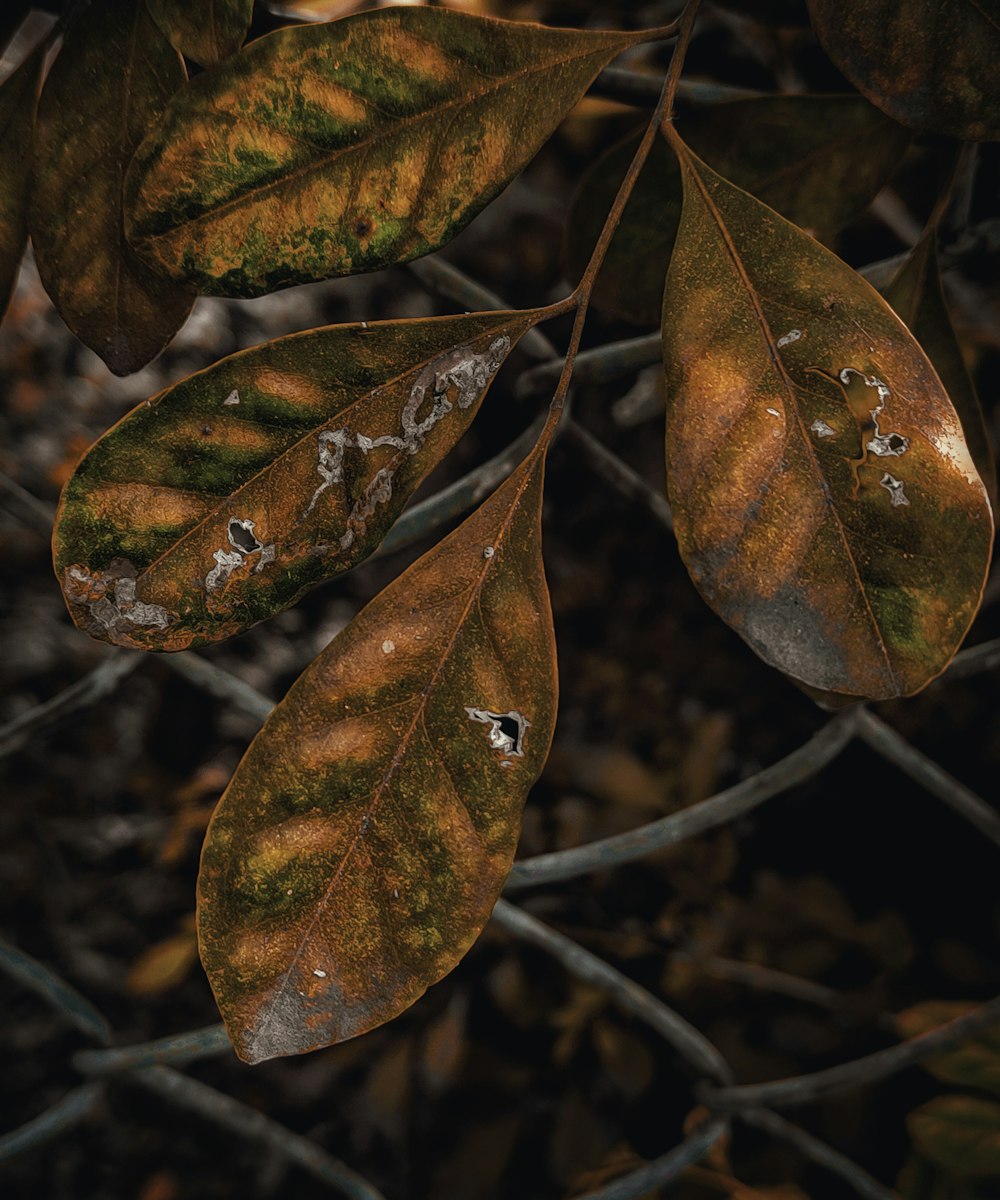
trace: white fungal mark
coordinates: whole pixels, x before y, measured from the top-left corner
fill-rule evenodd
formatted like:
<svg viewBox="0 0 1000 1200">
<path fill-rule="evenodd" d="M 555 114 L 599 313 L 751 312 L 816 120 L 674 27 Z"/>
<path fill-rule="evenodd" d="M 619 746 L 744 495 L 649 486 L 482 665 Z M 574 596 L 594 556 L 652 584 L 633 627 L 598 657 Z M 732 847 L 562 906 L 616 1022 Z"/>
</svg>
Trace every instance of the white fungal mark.
<svg viewBox="0 0 1000 1200">
<path fill-rule="evenodd" d="M 892 506 L 909 506 L 909 501 L 905 495 L 903 482 L 895 478 L 890 473 L 885 473 L 880 482 L 881 486 L 887 490 L 890 494 Z"/>
<path fill-rule="evenodd" d="M 797 329 L 792 329 L 778 339 L 777 344 L 778 348 L 782 348 L 797 341 L 803 336 L 801 331 Z"/>
<path fill-rule="evenodd" d="M 396 899 L 400 898 L 399 897 L 399 892 L 398 888 L 394 888 L 393 891 L 393 897 Z"/>
<path fill-rule="evenodd" d="M 862 379 L 867 387 L 876 389 L 878 400 L 876 407 L 869 411 L 874 434 L 865 445 L 865 450 L 881 457 L 890 456 L 899 457 L 909 449 L 910 439 L 895 432 L 881 433 L 878 420 L 891 394 L 889 387 L 876 376 L 865 374 L 852 368 L 843 368 L 839 373 L 840 381 L 845 385 L 850 384 L 850 376 L 854 375 Z"/>
<path fill-rule="evenodd" d="M 484 548 L 482 554 L 484 559 L 490 559 L 494 557 L 495 551 L 494 546 L 489 545 Z"/>
<path fill-rule="evenodd" d="M 774 408 L 768 407 L 766 410 L 768 414 L 780 418 L 781 415 L 780 411 Z"/>
<path fill-rule="evenodd" d="M 226 406 L 235 406 L 240 404 L 241 400 L 238 389 L 234 388 L 224 400 L 223 403 Z"/>
<path fill-rule="evenodd" d="M 391 640 L 388 639 L 383 641 L 381 649 L 383 653 L 387 655 L 393 653 L 395 649 L 395 643 Z"/>
<path fill-rule="evenodd" d="M 345 451 L 354 447 L 366 455 L 385 445 L 411 456 L 421 449 L 429 433 L 456 405 L 463 410 L 471 406 L 486 388 L 502 364 L 511 347 L 510 337 L 503 335 L 494 340 L 483 354 L 470 354 L 466 348 L 449 351 L 424 366 L 416 376 L 401 414 L 401 433 L 372 437 L 345 427 L 322 431 L 318 436 L 318 472 L 321 479 L 302 517 L 309 516 L 323 492 L 343 481 Z M 340 544 L 345 551 L 366 531 L 367 521 L 379 504 L 388 503 L 392 496 L 395 469 L 382 467 L 352 506 Z M 431 409 L 420 422 L 417 417 L 430 392 Z"/>
<path fill-rule="evenodd" d="M 318 968 L 313 970 L 314 976 L 323 979 L 327 977 L 327 972 Z"/>
<path fill-rule="evenodd" d="M 466 707 L 465 711 L 470 719 L 490 726 L 488 737 L 489 745 L 494 749 L 500 751 L 502 758 L 523 757 L 523 742 L 526 730 L 532 723 L 516 710 L 501 714 L 474 707 Z"/>
<path fill-rule="evenodd" d="M 815 433 L 818 437 L 823 438 L 836 436 L 836 431 L 822 419 L 817 419 L 810 425 L 810 430 Z"/>
<path fill-rule="evenodd" d="M 250 555 L 259 552 L 260 557 L 254 568 L 254 573 L 261 571 L 263 567 L 276 560 L 275 544 L 263 545 L 257 538 L 254 532 L 257 523 L 247 518 L 230 518 L 226 532 L 232 550 L 222 548 L 212 553 L 216 565 L 208 572 L 205 581 L 206 591 L 211 592 L 224 587 L 232 573 L 249 559 Z"/>
<path fill-rule="evenodd" d="M 161 606 L 136 600 L 136 578 L 134 568 L 127 560 L 118 559 L 113 561 L 106 572 L 90 572 L 87 568 L 77 565 L 67 568 L 64 577 L 67 597 L 74 603 L 87 605 L 91 615 L 111 636 L 111 641 L 116 641 L 114 634 L 131 626 L 164 629 L 171 623 L 171 615 Z"/>
</svg>

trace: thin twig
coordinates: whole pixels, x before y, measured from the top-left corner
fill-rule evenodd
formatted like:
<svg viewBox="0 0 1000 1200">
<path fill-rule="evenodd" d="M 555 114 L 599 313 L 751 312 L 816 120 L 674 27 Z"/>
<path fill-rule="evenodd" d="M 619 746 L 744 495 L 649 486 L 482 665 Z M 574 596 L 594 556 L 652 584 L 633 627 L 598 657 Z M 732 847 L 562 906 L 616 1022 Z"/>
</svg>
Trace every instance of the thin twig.
<svg viewBox="0 0 1000 1200">
<path fill-rule="evenodd" d="M 669 529 L 673 528 L 672 512 L 664 491 L 653 487 L 641 476 L 578 423 L 571 421 L 566 426 L 566 436 L 576 443 L 593 468 L 626 499 L 641 504 L 661 523 Z"/>
<path fill-rule="evenodd" d="M 106 1020 L 91 1003 L 49 968 L 33 957 L 0 938 L 0 971 L 43 999 L 73 1027 L 104 1046 L 111 1042 L 111 1030 Z"/>
<path fill-rule="evenodd" d="M 0 1136 L 0 1161 L 12 1158 L 19 1154 L 43 1145 L 79 1125 L 91 1115 L 100 1103 L 104 1092 L 103 1084 L 91 1082 L 76 1087 L 45 1112 L 16 1129 Z"/>
<path fill-rule="evenodd" d="M 330 1155 L 311 1140 L 286 1128 L 263 1113 L 169 1067 L 154 1066 L 128 1073 L 123 1078 L 137 1083 L 175 1104 L 236 1133 L 243 1138 L 265 1144 L 321 1181 L 328 1184 L 352 1200 L 384 1200 L 382 1193 L 344 1163 Z"/>
<path fill-rule="evenodd" d="M 1000 637 L 978 645 L 966 648 L 957 653 L 946 670 L 931 686 L 937 687 L 943 685 L 1000 667 Z"/>
<path fill-rule="evenodd" d="M 677 1178 L 689 1167 L 700 1161 L 727 1130 L 729 1124 L 724 1118 L 712 1117 L 697 1127 L 676 1147 L 661 1157 L 597 1190 L 587 1193 L 578 1200 L 633 1200 L 648 1193 L 653 1189 L 663 1187 Z"/>
<path fill-rule="evenodd" d="M 203 1058 L 231 1052 L 232 1045 L 223 1025 L 219 1023 L 206 1027 L 138 1044 L 97 1050 L 82 1050 L 73 1055 L 72 1065 L 84 1075 L 102 1075 L 155 1065 L 168 1065 L 180 1067 Z"/>
<path fill-rule="evenodd" d="M 1000 815 L 989 804 L 942 768 L 932 759 L 915 748 L 885 722 L 867 710 L 861 709 L 858 713 L 857 736 L 884 758 L 898 767 L 929 792 L 937 797 L 965 819 L 996 845 L 1000 846 Z"/>
<path fill-rule="evenodd" d="M 648 1025 L 671 1045 L 699 1075 L 725 1081 L 732 1078 L 730 1068 L 714 1045 L 697 1029 L 652 994 L 574 941 L 541 922 L 517 906 L 500 899 L 493 911 L 493 920 L 507 931 L 552 955 L 573 975 L 604 990 L 624 1009 Z"/>
<path fill-rule="evenodd" d="M 643 368 L 660 362 L 662 358 L 662 339 L 658 333 L 609 343 L 577 354 L 574 377 L 577 382 L 600 383 L 613 381 Z M 557 382 L 563 366 L 564 357 L 557 357 L 528 370 L 519 377 L 515 390 L 517 396 L 522 399 L 533 398 L 547 393 Z"/>
<path fill-rule="evenodd" d="M 753 1109 L 739 1113 L 740 1120 L 762 1130 L 795 1147 L 808 1159 L 827 1168 L 847 1182 L 863 1200 L 899 1200 L 898 1193 L 883 1186 L 856 1163 L 832 1147 L 777 1114 L 764 1109 Z"/>
<path fill-rule="evenodd" d="M 0 485 L 16 503 L 21 511 L 24 523 L 47 538 L 51 537 L 53 523 L 55 515 L 55 508 L 37 497 L 5 473 L 0 472 Z"/>
<path fill-rule="evenodd" d="M 219 699 L 229 702 L 242 711 L 262 722 L 268 717 L 275 703 L 228 671 L 190 651 L 183 651 L 163 656 L 160 661 L 193 684 Z"/>
<path fill-rule="evenodd" d="M 142 663 L 146 656 L 134 651 L 115 649 L 96 667 L 58 694 L 0 727 L 0 759 L 18 750 L 34 735 L 54 726 L 76 711 L 98 702 L 115 691 L 124 679 Z"/>
<path fill-rule="evenodd" d="M 805 1075 L 765 1083 L 721 1088 L 706 1085 L 699 1089 L 700 1100 L 712 1108 L 726 1113 L 756 1108 L 792 1106 L 808 1103 L 828 1095 L 843 1093 L 868 1085 L 953 1047 L 983 1028 L 1000 1021 L 1000 996 L 935 1029 L 898 1045 L 835 1067 Z"/>
<path fill-rule="evenodd" d="M 514 864 L 506 888 L 512 890 L 567 879 L 591 871 L 621 865 L 716 827 L 750 811 L 765 801 L 814 776 L 843 750 L 855 733 L 856 710 L 846 710 L 833 718 L 805 744 L 782 759 L 730 788 L 685 809 L 631 831 L 592 842 L 580 847 L 535 856 Z"/>
<path fill-rule="evenodd" d="M 651 107 L 656 104 L 662 90 L 663 76 L 647 74 L 619 67 L 608 67 L 601 72 L 589 89 L 590 94 L 614 100 L 637 107 Z M 764 94 L 754 90 L 707 80 L 680 80 L 677 89 L 678 100 L 700 104 L 711 104 L 730 100 L 752 98 Z"/>
</svg>

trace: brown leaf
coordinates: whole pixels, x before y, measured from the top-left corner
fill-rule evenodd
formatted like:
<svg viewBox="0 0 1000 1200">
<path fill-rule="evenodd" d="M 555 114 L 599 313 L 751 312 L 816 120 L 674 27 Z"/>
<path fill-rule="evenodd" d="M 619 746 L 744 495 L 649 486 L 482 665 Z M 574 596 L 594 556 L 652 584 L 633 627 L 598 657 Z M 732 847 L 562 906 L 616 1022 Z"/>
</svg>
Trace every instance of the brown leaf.
<svg viewBox="0 0 1000 1200">
<path fill-rule="evenodd" d="M 667 393 L 667 469 L 677 537 L 684 561 L 704 598 L 769 664 L 821 691 L 878 698 L 912 694 L 944 669 L 963 638 L 978 606 L 990 558 L 994 523 L 986 494 L 966 447 L 957 415 L 924 353 L 878 294 L 830 252 L 703 163 L 671 132 L 684 177 L 684 211 L 664 296 L 663 338 Z"/>
<path fill-rule="evenodd" d="M 335 22 L 284 28 L 260 38 L 218 67 L 197 77 L 178 93 L 162 121 L 140 147 L 128 176 L 128 237 L 153 267 L 209 293 L 253 296 L 296 283 L 377 269 L 425 255 L 453 237 L 527 164 L 607 61 L 637 40 L 638 35 L 563 30 L 424 7 L 396 7 L 349 16 Z"/>
<path fill-rule="evenodd" d="M 0 87 L 0 152 L 4 165 L 0 177 L 0 318 L 6 313 L 28 237 L 28 198 L 32 140 L 38 91 L 44 57 L 40 50 L 35 50 Z"/>
<path fill-rule="evenodd" d="M 134 963 L 129 971 L 126 982 L 127 989 L 132 995 L 143 996 L 157 995 L 174 988 L 184 980 L 197 960 L 197 940 L 194 932 L 189 930 L 174 935 L 147 949 Z"/>
<path fill-rule="evenodd" d="M 539 548 L 543 461 L 534 451 L 497 492 L 457 529 L 373 600 L 301 676 L 250 747 L 213 817 L 204 848 L 199 883 L 199 934 L 203 962 L 238 1054 L 248 1062 L 309 1050 L 355 1036 L 394 1017 L 457 964 L 488 919 L 513 859 L 525 797 L 544 764 L 554 726 L 557 688 L 551 617 Z"/>
<path fill-rule="evenodd" d="M 39 273 L 47 292 L 71 331 L 99 355 L 116 374 L 125 375 L 141 368 L 159 353 L 183 323 L 192 305 L 193 293 L 151 272 L 126 245 L 121 215 L 124 172 L 138 144 L 185 78 L 183 64 L 146 12 L 142 0 L 109 0 L 93 6 L 65 32 L 63 47 L 45 82 L 38 108 L 29 224 Z"/>
<path fill-rule="evenodd" d="M 146 0 L 150 14 L 173 46 L 186 57 L 206 67 L 221 61 L 238 50 L 243 43 L 250 26 L 254 0 L 201 0 L 196 5 L 187 0 Z"/>
<path fill-rule="evenodd" d="M 824 50 L 856 88 L 894 119 L 916 130 L 947 134 L 963 140 L 1000 139 L 1000 91 L 996 83 L 996 65 L 1000 57 L 1000 11 L 993 0 L 841 0 L 808 0 L 813 27 Z"/>
<path fill-rule="evenodd" d="M 1000 1030 L 988 1027 L 949 1051 L 926 1060 L 922 1065 L 935 1077 L 946 1082 L 981 1089 L 1000 1096 Z M 945 1001 L 929 1001 L 917 1005 L 897 1015 L 896 1020 L 901 1037 L 910 1038 L 924 1034 L 976 1008 L 975 1002 Z"/>
<path fill-rule="evenodd" d="M 75 622 L 91 635 L 123 646 L 173 651 L 231 636 L 291 605 L 312 586 L 353 566 L 376 549 L 415 488 L 469 427 L 496 373 L 519 338 L 543 316 L 543 309 L 328 327 L 279 339 L 225 358 L 137 407 L 92 447 L 64 489 L 54 533 L 55 567 Z"/>
<path fill-rule="evenodd" d="M 925 233 L 886 288 L 881 289 L 885 298 L 918 340 L 934 366 L 959 416 L 971 455 L 995 510 L 997 501 L 997 482 L 995 460 L 983 410 L 968 371 L 951 322 L 943 290 L 937 248 L 937 235 L 935 227 Z"/>
</svg>

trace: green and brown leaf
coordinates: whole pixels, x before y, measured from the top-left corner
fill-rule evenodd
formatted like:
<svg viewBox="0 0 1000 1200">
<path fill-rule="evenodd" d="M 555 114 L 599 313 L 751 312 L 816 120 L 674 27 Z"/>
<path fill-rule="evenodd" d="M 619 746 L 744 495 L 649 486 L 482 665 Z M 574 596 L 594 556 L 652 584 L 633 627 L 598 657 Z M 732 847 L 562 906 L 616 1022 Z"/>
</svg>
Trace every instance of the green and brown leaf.
<svg viewBox="0 0 1000 1200">
<path fill-rule="evenodd" d="M 203 852 L 199 882 L 199 935 L 203 962 L 238 1054 L 248 1062 L 315 1049 L 360 1034 L 394 1017 L 457 964 L 488 919 L 513 860 L 525 798 L 545 762 L 555 721 L 557 686 L 551 616 L 541 557 L 542 456 L 535 451 L 482 507 L 371 602 L 304 673 L 255 738 L 213 816 Z"/>
<path fill-rule="evenodd" d="M 770 96 L 708 105 L 679 116 L 676 126 L 692 149 L 715 170 L 821 240 L 828 240 L 866 207 L 892 174 L 911 140 L 911 134 L 859 96 Z M 656 142 L 630 199 L 599 276 L 593 299 L 599 307 L 639 324 L 655 325 L 659 322 L 665 277 L 680 218 L 683 188 L 676 159 L 664 142 Z M 571 279 L 580 277 L 639 140 L 638 134 L 605 153 L 584 175 L 574 197 L 566 227 L 565 258 Z"/>
<path fill-rule="evenodd" d="M 995 75 L 1000 57 L 1000 5 L 991 0 L 808 0 L 813 27 L 824 50 L 855 87 L 895 120 L 919 131 L 947 134 L 963 140 L 988 140 L 1000 137 L 1000 93 Z"/>
<path fill-rule="evenodd" d="M 945 1095 L 927 1102 L 909 1115 L 906 1124 L 918 1152 L 957 1178 L 970 1179 L 1000 1176 L 1000 1103 L 965 1095 Z"/>
<path fill-rule="evenodd" d="M 128 235 L 151 266 L 211 294 L 253 296 L 296 283 L 377 269 L 424 255 L 452 238 L 527 164 L 606 62 L 635 41 L 637 35 L 561 30 L 425 7 L 398 8 L 360 13 L 331 23 L 286 28 L 263 37 L 179 91 L 162 121 L 140 147 L 128 179 Z"/>
<path fill-rule="evenodd" d="M 836 257 L 757 200 L 720 178 L 672 133 L 684 180 L 684 210 L 664 296 L 663 342 L 667 397 L 667 462 L 669 490 L 681 553 L 702 596 L 767 662 L 820 691 L 882 699 L 916 692 L 949 663 L 978 607 L 991 553 L 993 525 L 989 502 L 964 440 L 959 419 L 924 353 L 878 294 Z"/>
<path fill-rule="evenodd" d="M 124 375 L 140 369 L 160 352 L 184 322 L 194 298 L 191 291 L 157 275 L 135 256 L 124 237 L 122 188 L 125 170 L 137 145 L 160 116 L 168 99 L 185 80 L 184 64 L 147 13 L 142 0 L 109 0 L 92 6 L 66 31 L 63 47 L 45 83 L 38 108 L 29 225 L 40 276 L 59 313 L 74 334 L 98 354 L 116 374 Z"/>
<path fill-rule="evenodd" d="M 64 489 L 54 533 L 54 563 L 74 621 L 90 635 L 121 645 L 153 650 L 176 650 L 229 637 L 287 607 L 314 585 L 355 565 L 377 548 L 414 489 L 466 431 L 497 371 L 520 337 L 544 316 L 544 309 L 393 322 L 334 326 L 282 338 L 230 356 L 138 406 L 91 448 Z"/>
<path fill-rule="evenodd" d="M 175 49 L 191 60 L 205 67 L 213 65 L 238 51 L 245 39 L 251 23 L 254 0 L 202 0 L 194 5 L 188 0 L 145 0 L 151 15 Z"/>
</svg>

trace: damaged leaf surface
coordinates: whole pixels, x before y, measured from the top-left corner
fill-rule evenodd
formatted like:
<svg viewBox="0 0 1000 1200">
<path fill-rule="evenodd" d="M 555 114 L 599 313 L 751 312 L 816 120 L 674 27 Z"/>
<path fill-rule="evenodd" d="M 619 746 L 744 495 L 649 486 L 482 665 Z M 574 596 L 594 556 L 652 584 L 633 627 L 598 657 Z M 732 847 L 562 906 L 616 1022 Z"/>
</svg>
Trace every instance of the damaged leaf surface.
<svg viewBox="0 0 1000 1200">
<path fill-rule="evenodd" d="M 910 133 L 859 96 L 771 96 L 710 105 L 679 116 L 675 126 L 695 152 L 723 176 L 753 194 L 794 223 L 826 241 L 864 210 L 891 175 L 911 140 Z M 598 278 L 594 303 L 637 324 L 658 324 L 665 277 L 680 217 L 683 190 L 676 158 L 664 142 L 657 141 L 637 182 Z M 570 278 L 580 277 L 640 139 L 638 134 L 608 151 L 586 172 L 575 194 L 566 228 L 565 256 Z"/>
<path fill-rule="evenodd" d="M 162 121 L 141 146 L 129 175 L 128 236 L 151 265 L 208 293 L 254 296 L 296 283 L 377 269 L 424 255 L 452 238 L 524 167 L 604 65 L 635 39 L 635 35 L 552 29 L 423 6 L 360 13 L 335 22 L 282 29 L 259 39 L 220 66 L 197 77 L 176 96 Z"/>
<path fill-rule="evenodd" d="M 983 411 L 951 322 L 942 286 L 935 230 L 930 230 L 922 237 L 883 292 L 885 299 L 910 329 L 932 362 L 959 416 L 969 449 L 995 510 L 997 495 L 997 485 L 995 461 Z"/>
<path fill-rule="evenodd" d="M 79 339 L 95 351 L 117 375 L 126 375 L 141 368 L 160 352 L 187 318 L 194 293 L 151 272 L 126 245 L 123 228 L 122 189 L 125 170 L 136 147 L 185 78 L 183 63 L 148 15 L 141 0 L 110 0 L 92 6 L 67 30 L 61 52 L 47 78 L 39 103 L 29 224 L 40 277 L 62 318 Z"/>
<path fill-rule="evenodd" d="M 315 1049 L 362 1033 L 396 1016 L 456 965 L 472 944 L 492 911 L 514 856 L 524 800 L 545 762 L 554 726 L 557 686 L 551 615 L 541 556 L 542 457 L 534 452 L 470 518 L 375 598 L 300 677 L 251 745 L 213 816 L 202 855 L 197 907 L 202 960 L 237 1052 L 248 1062 Z"/>
<path fill-rule="evenodd" d="M 215 64 L 239 50 L 249 30 L 253 12 L 253 0 L 201 0 L 193 5 L 190 0 L 145 0 L 151 15 L 175 49 L 191 60 L 205 67 Z"/>
<path fill-rule="evenodd" d="M 44 55 L 35 50 L 0 87 L 0 154 L 3 158 L 3 169 L 0 173 L 0 317 L 6 312 L 28 237 L 28 194 L 31 163 L 31 149 L 37 97 Z"/>
<path fill-rule="evenodd" d="M 91 448 L 64 489 L 54 535 L 55 566 L 74 620 L 85 632 L 116 644 L 154 650 L 176 650 L 229 637 L 289 606 L 314 585 L 350 568 L 377 548 L 412 492 L 468 428 L 492 380 L 515 343 L 543 314 L 539 310 L 329 327 L 282 338 L 228 357 L 138 406 Z"/>
<path fill-rule="evenodd" d="M 996 80 L 997 63 L 1000 59 L 1000 4 L 991 0 L 808 0 L 813 27 L 824 50 L 854 86 L 892 118 L 916 130 L 950 135 L 963 140 L 1000 139 L 1000 92 Z"/>
<path fill-rule="evenodd" d="M 817 690 L 884 699 L 917 691 L 944 668 L 960 643 L 980 602 L 994 531 L 987 495 L 965 444 L 957 415 L 924 353 L 877 293 L 835 256 L 758 201 L 719 177 L 674 136 L 684 182 L 684 210 L 664 295 L 663 347 L 666 377 L 668 484 L 681 553 L 702 596 L 766 661 Z"/>
</svg>

